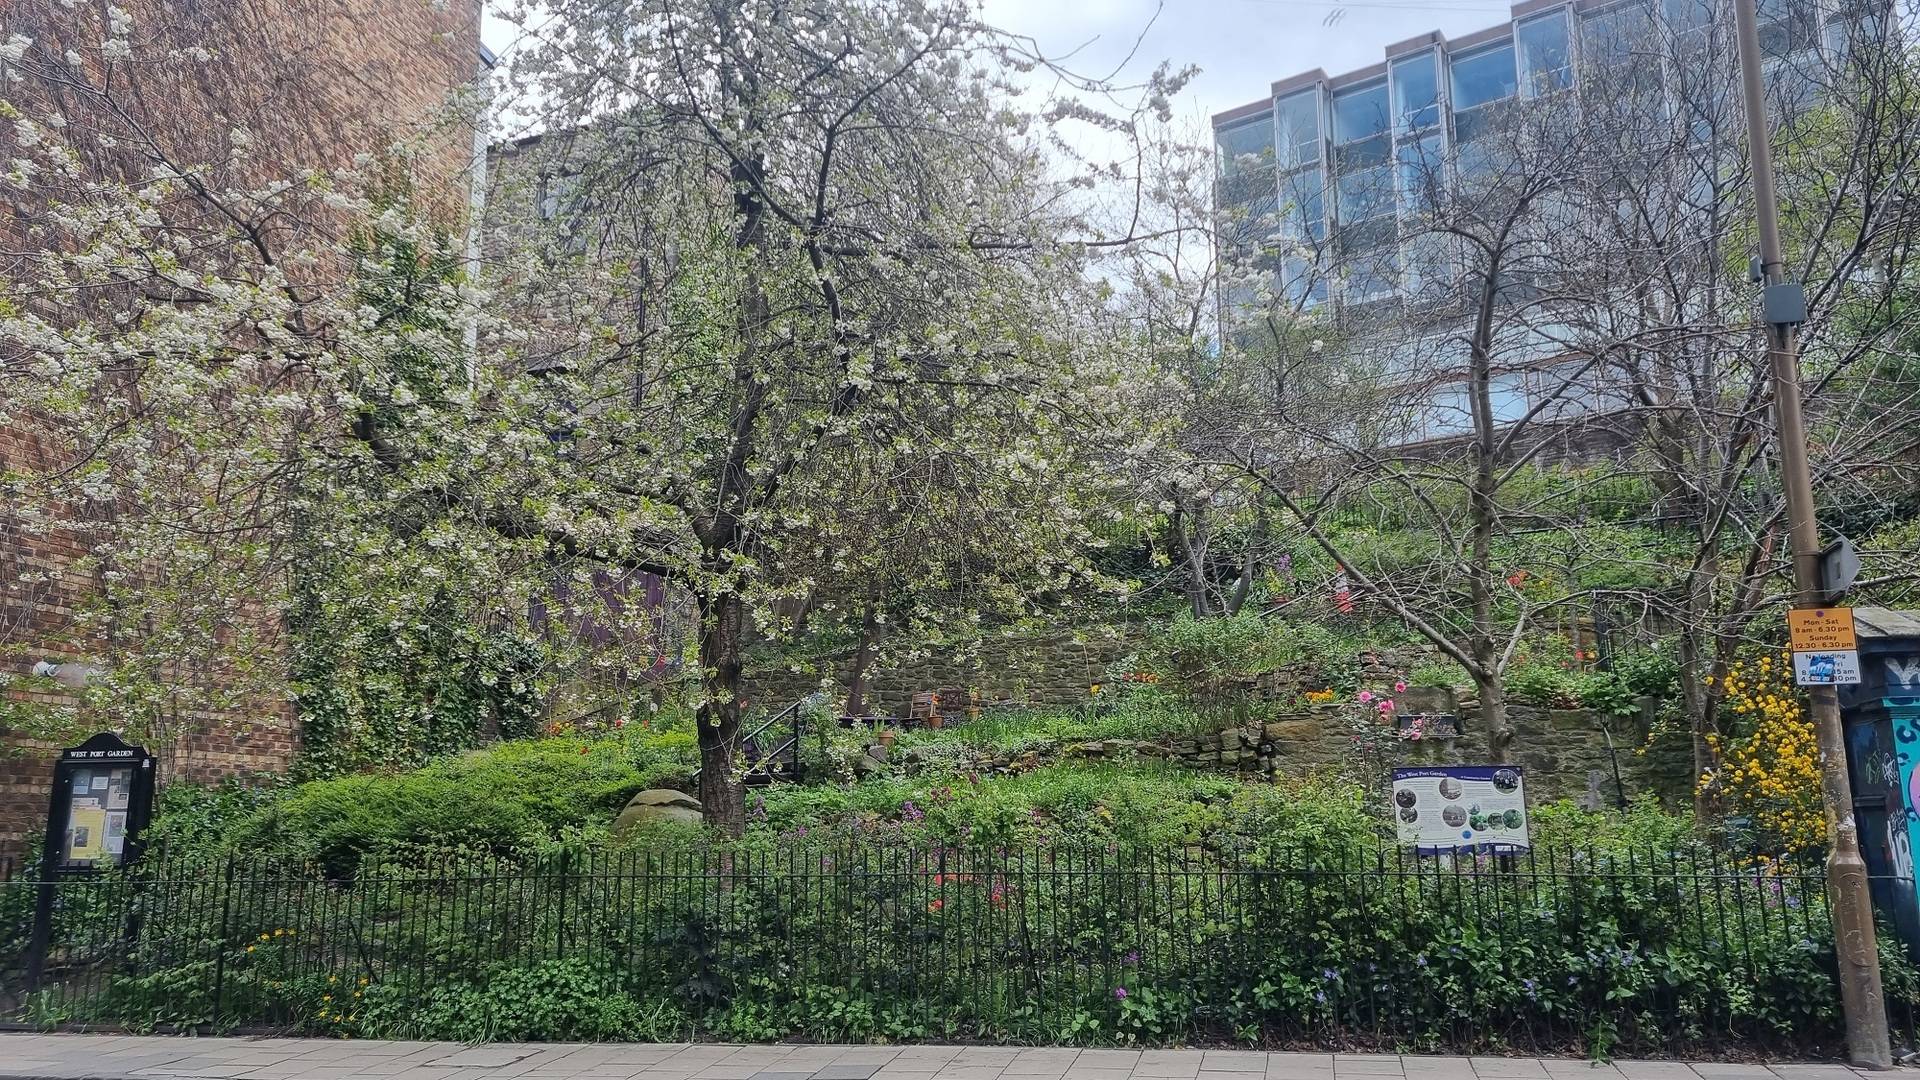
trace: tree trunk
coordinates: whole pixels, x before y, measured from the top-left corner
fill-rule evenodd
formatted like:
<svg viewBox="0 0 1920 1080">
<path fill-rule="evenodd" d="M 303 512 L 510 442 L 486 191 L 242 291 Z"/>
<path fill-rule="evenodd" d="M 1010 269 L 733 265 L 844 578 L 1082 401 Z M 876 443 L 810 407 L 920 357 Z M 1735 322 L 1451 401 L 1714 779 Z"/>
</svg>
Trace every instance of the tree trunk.
<svg viewBox="0 0 1920 1080">
<path fill-rule="evenodd" d="M 1691 624 L 1683 627 L 1679 636 L 1678 653 L 1683 708 L 1688 720 L 1691 741 L 1693 770 L 1691 780 L 1696 824 L 1708 821 L 1710 808 L 1701 779 L 1714 765 L 1714 757 L 1707 736 L 1711 721 L 1707 689 L 1703 682 L 1701 668 L 1703 660 L 1697 629 Z"/>
<path fill-rule="evenodd" d="M 1475 676 L 1475 686 L 1480 699 L 1481 722 L 1486 727 L 1490 761 L 1494 764 L 1506 764 L 1510 762 L 1510 748 L 1515 736 L 1510 723 L 1502 680 L 1496 675 L 1492 678 Z"/>
<path fill-rule="evenodd" d="M 739 596 L 728 593 L 703 604 L 700 651 L 706 700 L 697 712 L 700 768 L 698 797 L 703 806 L 706 823 L 731 838 L 743 835 L 745 820 L 743 790 L 734 768 L 741 738 L 740 661 L 745 607 Z"/>
<path fill-rule="evenodd" d="M 1214 613 L 1210 598 L 1207 565 L 1208 526 L 1205 505 L 1197 506 L 1191 514 L 1187 512 L 1184 498 L 1176 493 L 1174 499 L 1175 508 L 1171 520 L 1172 530 L 1178 542 L 1185 573 L 1185 583 L 1194 619 L 1206 619 Z M 1190 516 L 1194 521 L 1193 533 L 1189 534 L 1187 522 Z"/>
<path fill-rule="evenodd" d="M 854 655 L 845 708 L 847 715 L 857 717 L 867 715 L 866 699 L 869 676 L 881 626 L 875 604 L 870 601 L 863 610 L 859 642 Z"/>
</svg>

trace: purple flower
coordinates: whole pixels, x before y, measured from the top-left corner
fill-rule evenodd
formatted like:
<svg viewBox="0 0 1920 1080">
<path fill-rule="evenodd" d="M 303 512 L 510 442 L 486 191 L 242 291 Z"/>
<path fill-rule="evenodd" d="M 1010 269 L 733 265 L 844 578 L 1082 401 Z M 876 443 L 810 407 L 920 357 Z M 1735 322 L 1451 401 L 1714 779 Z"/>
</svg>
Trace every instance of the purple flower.
<svg viewBox="0 0 1920 1080">
<path fill-rule="evenodd" d="M 1421 954 L 1416 957 L 1416 965 L 1423 968 L 1428 965 L 1428 960 L 1424 954 Z"/>
<path fill-rule="evenodd" d="M 900 811 L 902 817 L 907 820 L 917 822 L 923 820 L 925 816 L 912 800 L 907 800 L 902 803 Z"/>
<path fill-rule="evenodd" d="M 1115 987 L 1113 993 L 1114 997 L 1118 1000 L 1124 1001 L 1128 996 L 1128 991 L 1123 987 Z"/>
<path fill-rule="evenodd" d="M 1315 996 L 1316 1002 L 1323 1004 L 1327 1002 L 1327 997 L 1324 991 L 1316 991 Z"/>
<path fill-rule="evenodd" d="M 1523 980 L 1522 985 L 1524 991 L 1530 999 L 1537 999 L 1537 982 L 1533 979 L 1529 978 Z"/>
<path fill-rule="evenodd" d="M 1322 976 L 1323 980 L 1331 982 L 1338 978 L 1338 973 L 1330 968 L 1322 970 Z"/>
<path fill-rule="evenodd" d="M 1123 964 L 1127 966 L 1134 966 L 1139 963 L 1140 955 L 1138 950 L 1130 950 L 1123 958 Z"/>
</svg>

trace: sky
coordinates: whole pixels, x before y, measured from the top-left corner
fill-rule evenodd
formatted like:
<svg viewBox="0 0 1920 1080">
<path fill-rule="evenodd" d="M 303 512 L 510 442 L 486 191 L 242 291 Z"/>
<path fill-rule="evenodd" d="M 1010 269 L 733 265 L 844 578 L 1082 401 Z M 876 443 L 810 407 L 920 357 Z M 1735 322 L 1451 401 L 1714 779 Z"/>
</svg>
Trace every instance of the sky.
<svg viewBox="0 0 1920 1080">
<path fill-rule="evenodd" d="M 1079 0 L 983 0 L 987 20 L 1002 29 L 1031 36 L 1048 55 L 1075 54 L 1068 66 L 1079 72 L 1106 74 L 1140 43 L 1128 72 L 1142 78 L 1162 59 L 1202 68 L 1179 103 L 1178 118 L 1201 126 L 1214 113 L 1265 97 L 1271 82 L 1318 66 L 1335 75 L 1381 60 L 1385 45 L 1435 29 L 1456 37 L 1503 21 L 1510 16 L 1509 0 L 1163 0 Z M 485 42 L 498 53 L 511 42 L 510 26 L 490 16 L 483 27 Z"/>
</svg>

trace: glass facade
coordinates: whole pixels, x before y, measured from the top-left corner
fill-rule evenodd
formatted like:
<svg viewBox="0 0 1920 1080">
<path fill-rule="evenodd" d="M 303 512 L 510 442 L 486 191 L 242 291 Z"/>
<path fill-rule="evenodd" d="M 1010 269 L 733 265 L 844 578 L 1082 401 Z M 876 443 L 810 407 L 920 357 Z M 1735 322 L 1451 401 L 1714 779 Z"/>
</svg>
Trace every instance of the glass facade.
<svg viewBox="0 0 1920 1080">
<path fill-rule="evenodd" d="M 1283 99 L 1276 104 L 1276 123 L 1278 134 L 1278 162 L 1282 169 L 1293 169 L 1320 162 L 1322 153 L 1321 138 L 1320 97 L 1316 91 L 1306 91 Z"/>
<path fill-rule="evenodd" d="M 1456 116 L 1482 106 L 1513 97 L 1518 89 L 1515 67 L 1515 49 L 1509 44 L 1453 59 L 1451 67 L 1452 104 Z"/>
<path fill-rule="evenodd" d="M 1419 138 L 1402 139 L 1396 152 L 1399 207 L 1402 214 L 1409 217 L 1436 212 L 1446 185 L 1444 143 L 1438 133 Z"/>
<path fill-rule="evenodd" d="M 1349 305 L 1395 301 L 1443 312 L 1475 279 L 1456 240 L 1422 230 L 1421 219 L 1441 209 L 1454 185 L 1484 181 L 1508 166 L 1505 141 L 1492 137 L 1533 100 L 1576 88 L 1594 78 L 1578 107 L 1644 118 L 1649 137 L 1664 138 L 1678 118 L 1702 147 L 1740 137 L 1740 116 L 1727 88 L 1703 85 L 1721 71 L 1687 63 L 1686 56 L 1727 32 L 1725 0 L 1623 0 L 1588 13 L 1569 3 L 1514 21 L 1506 38 L 1450 54 L 1444 45 L 1393 58 L 1382 77 L 1331 92 L 1322 84 L 1277 98 L 1263 115 L 1216 128 L 1221 164 L 1221 204 L 1243 228 L 1223 228 L 1223 262 L 1253 260 L 1263 289 L 1304 310 L 1337 299 Z M 1842 58 L 1880 10 L 1871 0 L 1758 0 L 1763 46 L 1770 54 L 1771 92 L 1788 112 L 1804 106 L 1819 88 L 1810 74 L 1821 60 Z M 1553 418 L 1619 406 L 1588 369 L 1556 362 L 1567 350 L 1554 341 L 1501 349 L 1516 372 L 1494 387 L 1494 417 L 1508 423 L 1545 400 Z M 1469 430 L 1464 389 L 1443 379 L 1408 413 L 1421 438 L 1442 438 Z M 1530 293 L 1528 282 L 1514 281 L 1516 295 Z"/>
<path fill-rule="evenodd" d="M 1524 96 L 1535 97 L 1570 88 L 1574 80 L 1573 59 L 1567 13 L 1564 9 L 1518 23 L 1515 34 L 1520 89 Z"/>
<path fill-rule="evenodd" d="M 1340 91 L 1333 96 L 1334 137 L 1335 143 L 1346 144 L 1382 135 L 1390 131 L 1387 84 L 1383 81 L 1372 85 Z"/>
<path fill-rule="evenodd" d="M 1394 62 L 1391 72 L 1396 131 L 1401 133 L 1425 130 L 1439 124 L 1441 111 L 1436 59 L 1434 53 L 1428 52 Z"/>
<path fill-rule="evenodd" d="M 1272 117 L 1268 115 L 1256 117 L 1216 131 L 1216 143 L 1222 177 L 1232 177 L 1272 166 L 1274 157 L 1274 130 Z"/>
</svg>

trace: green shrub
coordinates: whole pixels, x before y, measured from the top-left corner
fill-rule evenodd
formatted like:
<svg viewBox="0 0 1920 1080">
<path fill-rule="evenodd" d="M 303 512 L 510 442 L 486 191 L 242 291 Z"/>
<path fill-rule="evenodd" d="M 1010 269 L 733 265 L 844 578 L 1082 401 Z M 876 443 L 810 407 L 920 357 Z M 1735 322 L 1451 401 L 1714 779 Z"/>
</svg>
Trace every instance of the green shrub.
<svg viewBox="0 0 1920 1080">
<path fill-rule="evenodd" d="M 580 957 L 541 961 L 523 967 L 505 966 L 490 972 L 484 981 L 422 988 L 373 984 L 355 1011 L 333 1019 L 331 1027 L 360 1036 L 440 1039 L 467 1042 L 512 1041 L 590 1041 L 673 1038 L 689 1026 L 682 1011 L 645 1007 L 623 989 L 622 980 L 611 966 Z"/>
<path fill-rule="evenodd" d="M 686 783 L 696 757 L 692 732 L 636 733 L 622 738 L 590 740 L 564 737 L 505 743 L 398 774 L 359 775 L 310 782 L 289 789 L 283 797 L 235 823 L 224 837 L 234 850 L 321 861 L 338 873 L 347 873 L 363 856 L 416 846 L 467 847 L 500 852 L 537 845 L 572 829 L 604 827 L 633 794 L 646 788 Z"/>
<path fill-rule="evenodd" d="M 1562 709 L 1572 709 L 1581 707 L 1579 691 L 1581 687 L 1580 677 L 1570 670 L 1551 663 L 1530 662 L 1515 665 L 1506 674 L 1505 687 L 1510 697 L 1525 704 Z"/>
<path fill-rule="evenodd" d="M 1678 661 L 1669 651 L 1640 651 L 1622 654 L 1612 660 L 1612 672 L 1633 695 L 1667 699 L 1679 696 L 1681 670 Z"/>
</svg>

